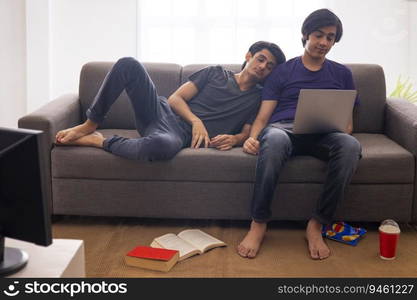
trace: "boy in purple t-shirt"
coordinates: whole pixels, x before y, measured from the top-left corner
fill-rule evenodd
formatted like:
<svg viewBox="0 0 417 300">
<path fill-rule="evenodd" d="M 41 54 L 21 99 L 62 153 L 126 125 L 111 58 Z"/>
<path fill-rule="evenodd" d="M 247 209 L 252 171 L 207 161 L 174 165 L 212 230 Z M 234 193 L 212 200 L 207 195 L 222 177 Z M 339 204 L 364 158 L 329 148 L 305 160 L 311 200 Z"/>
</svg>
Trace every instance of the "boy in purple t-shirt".
<svg viewBox="0 0 417 300">
<path fill-rule="evenodd" d="M 330 250 L 324 241 L 321 234 L 322 225 L 331 223 L 338 203 L 342 200 L 345 189 L 349 183 L 361 156 L 361 147 L 358 141 L 352 136 L 352 120 L 345 132 L 335 132 L 323 134 L 305 134 L 301 135 L 293 134 L 292 130 L 300 89 L 355 89 L 351 71 L 343 65 L 327 59 L 326 55 L 335 43 L 340 40 L 343 30 L 341 21 L 335 14 L 326 9 L 320 9 L 310 14 L 305 20 L 302 27 L 302 41 L 304 48 L 304 55 L 294 58 L 279 66 L 272 72 L 264 86 L 261 106 L 251 130 L 250 136 L 245 142 L 243 148 L 244 152 L 255 155 L 259 154 L 256 170 L 256 178 L 251 208 L 252 223 L 249 231 L 237 248 L 238 253 L 242 256 L 251 258 L 255 257 L 259 249 L 267 228 L 267 222 L 271 215 L 270 206 L 279 176 L 288 158 L 294 155 L 311 155 L 328 162 L 328 171 L 322 194 L 308 222 L 306 233 L 311 259 L 326 259 L 330 254 Z"/>
</svg>

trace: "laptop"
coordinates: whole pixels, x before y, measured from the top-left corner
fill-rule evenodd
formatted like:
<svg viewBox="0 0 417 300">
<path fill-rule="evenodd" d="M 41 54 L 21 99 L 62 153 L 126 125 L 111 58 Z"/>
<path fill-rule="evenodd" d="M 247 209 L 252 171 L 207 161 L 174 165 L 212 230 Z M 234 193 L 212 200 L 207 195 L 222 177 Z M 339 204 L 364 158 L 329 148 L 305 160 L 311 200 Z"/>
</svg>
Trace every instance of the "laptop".
<svg viewBox="0 0 417 300">
<path fill-rule="evenodd" d="M 315 89 L 301 89 L 300 92 L 294 121 L 293 134 L 310 134 L 336 132 L 344 132 L 349 124 L 352 114 L 357 92 L 356 90 Z"/>
</svg>

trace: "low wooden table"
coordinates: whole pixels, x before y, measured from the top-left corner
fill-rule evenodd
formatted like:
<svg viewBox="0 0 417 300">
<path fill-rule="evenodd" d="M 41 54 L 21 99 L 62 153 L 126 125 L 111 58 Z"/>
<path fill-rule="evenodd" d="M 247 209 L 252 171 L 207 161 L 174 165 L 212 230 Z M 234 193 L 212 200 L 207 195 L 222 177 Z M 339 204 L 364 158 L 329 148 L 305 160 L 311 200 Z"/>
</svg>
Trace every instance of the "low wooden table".
<svg viewBox="0 0 417 300">
<path fill-rule="evenodd" d="M 39 246 L 34 244 L 8 238 L 5 238 L 5 246 L 10 247 L 18 248 L 25 251 L 30 256 L 27 264 L 24 268 L 8 277 L 11 278 L 29 278 L 40 277 L 44 278 L 73 277 L 85 277 L 85 267 L 84 244 L 83 240 L 63 239 L 53 239 L 53 243 L 49 247 Z"/>
</svg>

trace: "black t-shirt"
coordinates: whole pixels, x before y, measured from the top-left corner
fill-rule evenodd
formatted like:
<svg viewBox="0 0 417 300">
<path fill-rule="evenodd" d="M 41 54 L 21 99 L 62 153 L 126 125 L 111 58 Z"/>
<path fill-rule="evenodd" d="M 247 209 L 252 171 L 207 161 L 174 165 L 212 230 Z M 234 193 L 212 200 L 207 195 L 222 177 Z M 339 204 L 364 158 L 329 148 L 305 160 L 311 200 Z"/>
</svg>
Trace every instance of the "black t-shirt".
<svg viewBox="0 0 417 300">
<path fill-rule="evenodd" d="M 193 113 L 202 120 L 208 132 L 210 138 L 220 134 L 239 134 L 245 124 L 252 124 L 256 116 L 260 104 L 262 87 L 258 85 L 246 91 L 241 91 L 232 72 L 220 66 L 211 66 L 198 71 L 192 74 L 189 78 L 198 88 L 198 94 L 187 102 Z"/>
</svg>

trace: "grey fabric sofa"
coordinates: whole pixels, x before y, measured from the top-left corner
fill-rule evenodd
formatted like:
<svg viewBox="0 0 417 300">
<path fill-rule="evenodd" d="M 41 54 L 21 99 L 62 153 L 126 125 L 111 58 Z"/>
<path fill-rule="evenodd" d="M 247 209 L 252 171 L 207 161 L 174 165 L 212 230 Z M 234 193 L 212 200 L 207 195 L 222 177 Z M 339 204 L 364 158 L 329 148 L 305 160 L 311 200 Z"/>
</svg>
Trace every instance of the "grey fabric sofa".
<svg viewBox="0 0 417 300">
<path fill-rule="evenodd" d="M 249 204 L 252 195 L 256 157 L 243 153 L 241 147 L 224 152 L 211 149 L 183 149 L 173 160 L 161 162 L 143 162 L 126 160 L 96 148 L 69 146 L 53 146 L 53 140 L 57 131 L 84 122 L 86 110 L 92 102 L 112 62 L 90 62 L 82 68 L 80 79 L 79 94 L 64 95 L 19 120 L 19 127 L 37 129 L 45 131 L 44 143 L 48 151 L 44 154 L 50 163 L 49 177 L 52 196 L 53 213 L 57 215 L 125 216 L 142 217 L 183 218 L 248 219 Z M 337 219 L 348 221 L 379 221 L 388 217 L 402 222 L 417 221 L 415 158 L 417 154 L 417 107 L 407 101 L 399 99 L 386 99 L 385 78 L 381 66 L 366 64 L 348 64 L 352 71 L 362 104 L 354 110 L 354 136 L 362 143 L 363 155 L 343 203 L 338 207 Z M 319 197 L 326 172 L 326 163 L 312 157 L 300 156 L 290 160 L 281 176 L 273 205 L 273 220 L 306 220 Z M 189 65 L 183 67 L 175 64 L 147 63 L 146 68 L 156 85 L 160 95 L 168 96 L 195 71 L 205 65 Z M 105 136 L 115 134 L 130 137 L 138 137 L 126 93 L 122 94 L 99 129 Z M 232 70 L 239 71 L 239 65 L 226 65 Z"/>
</svg>

